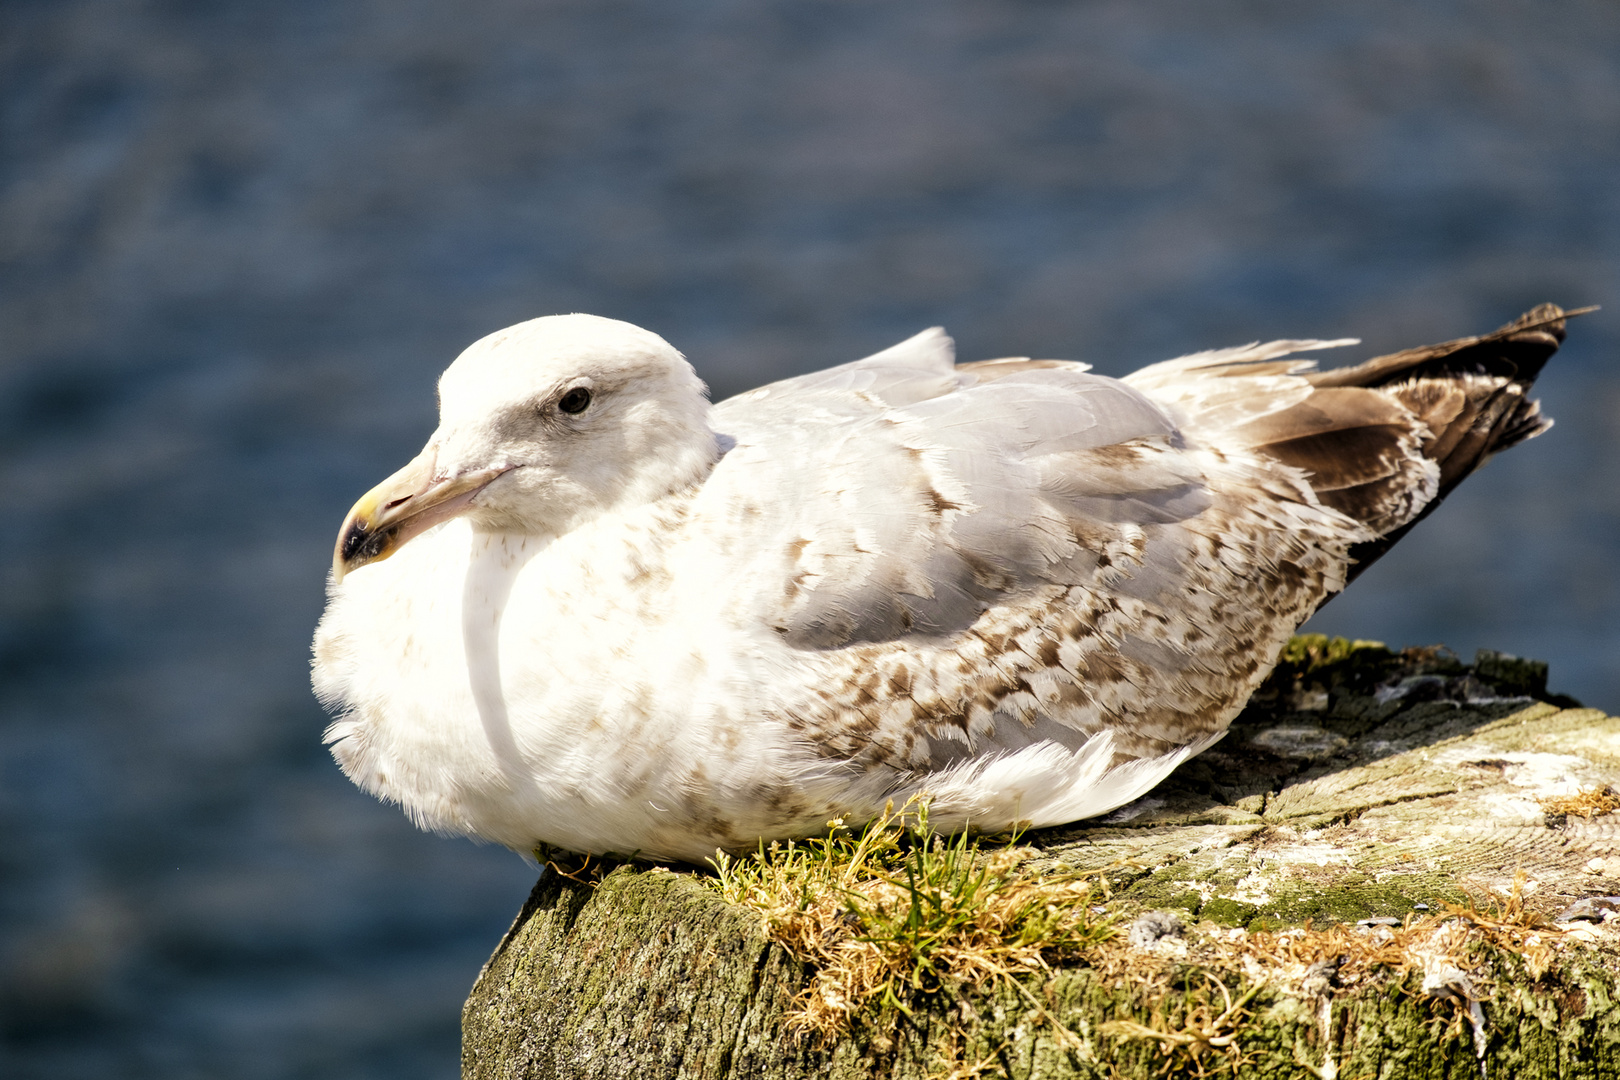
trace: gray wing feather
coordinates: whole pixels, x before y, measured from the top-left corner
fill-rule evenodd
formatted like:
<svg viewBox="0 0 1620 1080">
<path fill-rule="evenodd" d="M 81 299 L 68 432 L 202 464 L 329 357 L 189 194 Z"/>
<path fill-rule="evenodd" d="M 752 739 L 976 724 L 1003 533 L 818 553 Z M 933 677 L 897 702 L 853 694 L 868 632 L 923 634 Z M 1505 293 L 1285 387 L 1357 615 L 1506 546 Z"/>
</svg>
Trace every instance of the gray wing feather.
<svg viewBox="0 0 1620 1080">
<path fill-rule="evenodd" d="M 1148 526 L 1180 521 L 1209 505 L 1201 476 L 1172 451 L 1178 434 L 1169 416 L 1136 390 L 1073 365 L 1021 370 L 988 380 L 948 364 L 949 339 L 932 331 L 869 359 L 767 387 L 717 405 L 711 418 L 716 430 L 738 442 L 707 484 L 710 498 L 750 504 L 749 551 L 738 553 L 749 568 L 749 588 L 770 599 L 762 616 L 792 645 L 820 649 L 913 636 L 942 637 L 969 628 L 986 609 L 1026 593 L 1091 579 L 1108 549 Z M 759 588 L 759 575 L 780 580 L 781 589 Z"/>
<path fill-rule="evenodd" d="M 957 372 L 954 362 L 954 343 L 941 327 L 934 327 L 872 356 L 802 376 L 770 384 L 721 404 L 720 409 L 735 403 L 778 397 L 799 398 L 807 402 L 818 395 L 847 394 L 874 398 L 890 406 L 899 406 L 941 395 L 975 380 Z"/>
</svg>

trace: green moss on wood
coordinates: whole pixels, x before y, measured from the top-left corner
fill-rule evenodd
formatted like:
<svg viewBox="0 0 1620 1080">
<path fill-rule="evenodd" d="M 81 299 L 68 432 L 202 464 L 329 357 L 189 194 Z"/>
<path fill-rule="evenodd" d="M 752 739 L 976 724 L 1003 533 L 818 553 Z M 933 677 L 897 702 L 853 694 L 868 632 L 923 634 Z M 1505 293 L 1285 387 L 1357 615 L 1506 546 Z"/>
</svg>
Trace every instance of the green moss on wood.
<svg viewBox="0 0 1620 1080">
<path fill-rule="evenodd" d="M 1237 1026 L 1237 1052 L 1194 1051 L 1101 1034 L 1102 1023 L 1124 1017 L 1171 1034 L 1212 1008 L 1252 987 L 1236 972 L 1189 964 L 1165 987 L 1140 986 L 1084 967 L 1060 971 L 1036 990 L 1083 1044 L 1064 1049 L 1020 995 L 1004 988 L 956 995 L 946 1007 L 897 1028 L 891 1038 L 866 1027 L 828 1048 L 789 1034 L 782 1023 L 787 994 L 802 985 L 806 973 L 735 918 L 735 910 L 682 875 L 623 869 L 610 875 L 599 890 L 553 878 L 541 882 L 506 942 L 485 971 L 465 1015 L 465 1077 L 929 1077 L 964 1063 L 988 1062 L 986 1075 L 1061 1077 L 1155 1076 L 1196 1066 L 1239 1077 L 1310 1076 L 1331 1057 L 1338 1076 L 1479 1077 L 1472 1030 L 1455 1006 L 1423 996 L 1416 973 L 1324 999 L 1313 999 L 1296 987 L 1268 985 L 1255 995 Z M 1579 954 L 1536 979 L 1512 954 L 1498 951 L 1476 957 L 1504 980 L 1488 1004 L 1487 1075 L 1521 1077 L 1620 1077 L 1620 1014 L 1615 1007 L 1616 969 L 1613 956 Z M 550 962 L 536 965 L 540 942 Z"/>
</svg>

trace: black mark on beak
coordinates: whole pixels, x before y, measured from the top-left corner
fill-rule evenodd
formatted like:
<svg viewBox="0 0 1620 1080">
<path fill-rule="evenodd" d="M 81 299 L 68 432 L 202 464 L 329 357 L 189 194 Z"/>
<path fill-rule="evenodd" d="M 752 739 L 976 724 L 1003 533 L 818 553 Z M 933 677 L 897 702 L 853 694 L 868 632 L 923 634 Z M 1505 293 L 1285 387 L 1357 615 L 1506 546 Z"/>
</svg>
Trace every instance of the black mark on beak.
<svg viewBox="0 0 1620 1080">
<path fill-rule="evenodd" d="M 397 530 L 393 528 L 387 528 L 374 532 L 358 524 L 344 537 L 340 555 L 346 564 L 360 558 L 371 560 L 380 555 L 387 546 Z"/>
</svg>

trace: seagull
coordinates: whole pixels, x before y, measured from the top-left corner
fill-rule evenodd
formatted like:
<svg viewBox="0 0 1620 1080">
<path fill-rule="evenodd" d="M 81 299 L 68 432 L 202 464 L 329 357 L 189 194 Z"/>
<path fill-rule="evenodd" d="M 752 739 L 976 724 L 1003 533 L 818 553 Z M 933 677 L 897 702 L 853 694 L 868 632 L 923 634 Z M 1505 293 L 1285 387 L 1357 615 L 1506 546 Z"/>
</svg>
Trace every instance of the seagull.
<svg viewBox="0 0 1620 1080">
<path fill-rule="evenodd" d="M 523 853 L 552 850 L 688 862 L 869 820 L 914 797 L 927 798 L 932 829 L 994 831 L 1072 823 L 1133 801 L 1223 735 L 1298 626 L 1487 459 L 1551 426 L 1525 391 L 1564 338 L 1565 311 L 1549 303 L 1492 332 L 1324 371 L 1302 353 L 1357 343 L 1293 339 L 1197 353 L 1111 379 L 1072 361 L 1008 358 L 956 364 L 952 340 L 936 327 L 868 358 L 755 389 L 712 406 L 692 366 L 660 336 L 627 323 L 579 313 L 533 319 L 476 341 L 441 376 L 439 425 L 418 457 L 359 499 L 341 526 L 314 650 L 313 688 L 335 717 L 325 737 L 345 774 L 428 829 L 490 840 Z"/>
</svg>

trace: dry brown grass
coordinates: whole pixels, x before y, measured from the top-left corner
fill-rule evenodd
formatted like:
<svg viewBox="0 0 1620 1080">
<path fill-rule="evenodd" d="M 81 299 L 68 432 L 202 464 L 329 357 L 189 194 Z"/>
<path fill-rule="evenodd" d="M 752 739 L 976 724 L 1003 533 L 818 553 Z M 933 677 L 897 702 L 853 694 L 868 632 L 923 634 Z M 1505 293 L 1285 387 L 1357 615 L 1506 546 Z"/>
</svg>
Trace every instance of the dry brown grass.
<svg viewBox="0 0 1620 1080">
<path fill-rule="evenodd" d="M 1263 989 L 1316 998 L 1377 980 L 1387 980 L 1410 991 L 1407 975 L 1452 971 L 1463 980 L 1415 991 L 1430 998 L 1436 1008 L 1436 1020 L 1455 1037 L 1464 1037 L 1482 1021 L 1478 1005 L 1492 991 L 1493 973 L 1489 955 L 1493 949 L 1519 956 L 1534 979 L 1542 977 L 1564 945 L 1565 931 L 1528 902 L 1526 876 L 1520 871 L 1506 896 L 1485 891 L 1441 912 L 1407 919 L 1397 926 L 1333 925 L 1264 932 L 1201 930 L 1190 936 L 1186 958 L 1202 969 L 1206 985 L 1176 990 L 1171 975 L 1181 965 L 1113 942 L 1092 959 L 1108 978 L 1138 986 L 1152 1014 L 1148 1023 L 1119 1019 L 1100 1026 L 1101 1033 L 1117 1038 L 1157 1042 L 1166 1058 L 1165 1072 L 1178 1075 L 1235 1070 L 1244 1060 L 1241 1042 L 1249 1002 Z M 1249 986 L 1239 995 L 1221 979 L 1235 977 Z"/>
<path fill-rule="evenodd" d="M 1480 1003 L 1492 994 L 1500 952 L 1519 956 L 1534 979 L 1542 977 L 1564 946 L 1565 931 L 1529 902 L 1522 872 L 1505 896 L 1482 891 L 1437 913 L 1410 916 L 1399 925 L 1334 925 L 1262 932 L 1196 927 L 1178 943 L 1176 955 L 1131 947 L 1119 932 L 1102 885 L 1077 875 L 1038 870 L 1029 865 L 1030 849 L 929 836 L 925 805 L 909 805 L 857 833 L 836 828 L 828 837 L 771 846 L 746 858 L 717 858 L 715 884 L 727 900 L 757 909 L 772 936 L 812 970 L 809 984 L 790 1004 L 789 1027 L 828 1044 L 849 1033 L 857 1018 L 882 1042 L 930 996 L 967 986 L 1003 988 L 1019 996 L 1034 1021 L 1051 1031 L 1059 1046 L 1080 1050 L 1083 1042 L 1052 1013 L 1032 976 L 1046 976 L 1055 964 L 1082 962 L 1109 984 L 1129 988 L 1136 1018 L 1122 1017 L 1099 1026 L 1098 1035 L 1158 1043 L 1167 1074 L 1200 1076 L 1237 1069 L 1245 1060 L 1242 1042 L 1256 995 L 1281 993 L 1317 1000 L 1378 981 L 1432 1002 L 1435 1022 L 1457 1037 L 1482 1035 Z M 943 1065 L 953 1080 L 996 1074 L 995 1056 L 975 1060 L 961 1043 L 965 1028 Z"/>
<path fill-rule="evenodd" d="M 788 1022 L 794 1029 L 829 1041 L 847 1032 L 855 1015 L 869 1012 L 878 1022 L 911 1013 L 916 999 L 956 987 L 994 982 L 1014 988 L 1063 1041 L 1072 1037 L 1024 983 L 1026 976 L 1046 973 L 1053 961 L 1074 959 L 1115 934 L 1113 924 L 1100 913 L 1098 885 L 1077 875 L 1040 873 L 1022 865 L 1031 852 L 1012 845 L 985 848 L 965 834 L 949 840 L 929 834 L 926 803 L 911 803 L 853 834 L 836 827 L 828 837 L 771 846 L 743 859 L 717 858 L 717 885 L 728 900 L 759 910 L 772 936 L 815 971 L 807 988 L 793 1001 Z"/>
<path fill-rule="evenodd" d="M 1186 1070 L 1177 1066 L 1190 1064 L 1195 1075 L 1202 1077 L 1208 1075 L 1206 1065 L 1209 1055 L 1219 1055 L 1227 1068 L 1234 1070 L 1244 1061 L 1239 1036 L 1248 1013 L 1247 1006 L 1264 986 L 1258 982 L 1235 1000 L 1226 984 L 1206 973 L 1206 982 L 1221 994 L 1219 1004 L 1210 996 L 1190 1003 L 1178 1023 L 1164 1023 L 1162 1000 L 1151 1025 L 1128 1019 L 1108 1021 L 1099 1026 L 1099 1033 L 1117 1038 L 1156 1041 L 1165 1059 L 1165 1073 L 1184 1074 Z"/>
<path fill-rule="evenodd" d="M 1212 940 L 1212 958 L 1248 968 L 1249 973 L 1285 982 L 1319 963 L 1336 962 L 1335 982 L 1341 989 L 1387 973 L 1399 978 L 1442 961 L 1462 970 L 1474 965 L 1469 955 L 1480 945 L 1492 946 L 1520 956 L 1536 978 L 1546 971 L 1560 948 L 1564 930 L 1526 902 L 1524 875 L 1520 872 L 1507 896 L 1486 893 L 1464 905 L 1447 905 L 1444 911 L 1419 917 L 1409 917 L 1399 926 L 1352 926 L 1339 924 L 1316 928 L 1309 923 L 1298 929 L 1253 932 Z"/>
<path fill-rule="evenodd" d="M 1538 800 L 1544 812 L 1550 815 L 1562 815 L 1577 816 L 1587 819 L 1620 810 L 1620 793 L 1607 786 L 1582 791 L 1572 796 L 1559 796 L 1544 798 Z"/>
<path fill-rule="evenodd" d="M 607 874 L 623 863 L 618 861 L 588 854 L 578 854 L 542 845 L 535 848 L 534 853 L 536 859 L 544 867 L 562 877 L 579 884 L 596 888 Z"/>
</svg>

